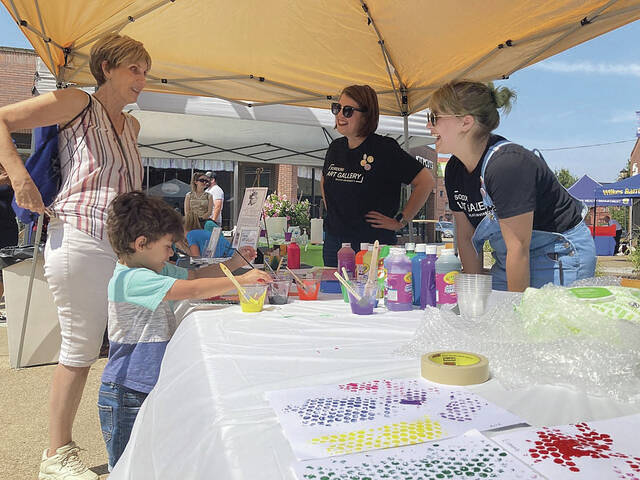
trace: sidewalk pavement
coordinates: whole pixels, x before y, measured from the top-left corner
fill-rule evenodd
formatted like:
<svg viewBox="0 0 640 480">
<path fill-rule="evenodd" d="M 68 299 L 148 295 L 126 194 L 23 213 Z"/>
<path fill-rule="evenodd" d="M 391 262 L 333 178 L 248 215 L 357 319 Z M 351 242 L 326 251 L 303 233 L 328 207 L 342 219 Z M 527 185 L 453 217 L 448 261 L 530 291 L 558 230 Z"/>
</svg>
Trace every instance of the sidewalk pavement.
<svg viewBox="0 0 640 480">
<path fill-rule="evenodd" d="M 0 324 L 0 479 L 7 480 L 37 479 L 42 452 L 47 447 L 48 435 L 48 393 L 55 365 L 42 366 L 13 370 L 9 367 L 8 345 L 6 324 Z M 87 466 L 100 475 L 100 480 L 107 479 L 107 455 L 100 429 L 97 406 L 96 407 L 100 378 L 107 359 L 102 358 L 91 368 L 82 400 L 79 407 L 74 427 L 74 439 L 85 451 L 81 452 L 81 457 Z"/>
</svg>

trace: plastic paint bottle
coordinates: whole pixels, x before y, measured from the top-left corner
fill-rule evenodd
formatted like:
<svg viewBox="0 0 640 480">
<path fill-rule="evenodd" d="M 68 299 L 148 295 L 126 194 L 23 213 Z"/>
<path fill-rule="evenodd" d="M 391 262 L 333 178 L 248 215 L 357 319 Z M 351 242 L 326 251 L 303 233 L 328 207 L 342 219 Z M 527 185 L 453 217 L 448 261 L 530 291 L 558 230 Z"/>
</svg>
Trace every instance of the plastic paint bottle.
<svg viewBox="0 0 640 480">
<path fill-rule="evenodd" d="M 436 285 L 436 268 L 437 254 L 437 245 L 427 245 L 425 250 L 426 258 L 421 263 L 421 281 L 420 304 L 420 309 L 425 309 L 427 305 L 434 307 L 436 306 L 436 298 L 437 294 Z"/>
<path fill-rule="evenodd" d="M 412 309 L 412 292 L 411 269 L 411 261 L 405 254 L 403 249 L 399 248 L 391 248 L 390 254 L 384 261 L 384 267 L 386 271 L 385 292 L 385 304 L 388 309 L 394 311 L 404 311 Z"/>
<path fill-rule="evenodd" d="M 292 269 L 300 269 L 300 258 L 301 252 L 298 244 L 294 242 L 290 242 L 287 247 L 287 266 Z"/>
<path fill-rule="evenodd" d="M 342 274 L 342 268 L 344 267 L 347 271 L 349 275 L 350 279 L 355 278 L 355 252 L 351 247 L 351 243 L 342 243 L 342 248 L 338 250 L 337 255 L 337 261 L 338 269 L 341 276 Z"/>
<path fill-rule="evenodd" d="M 355 259 L 356 269 L 356 279 L 359 281 L 364 278 L 366 281 L 366 274 L 368 271 L 368 264 L 370 261 L 371 254 L 369 252 L 369 261 L 366 265 L 364 262 L 364 258 L 368 251 L 369 243 L 360 243 L 360 251 L 356 255 Z"/>
<path fill-rule="evenodd" d="M 413 305 L 420 305 L 421 285 L 421 263 L 426 257 L 425 248 L 426 250 L 426 244 L 422 243 L 418 243 L 415 248 L 415 254 L 411 260 L 412 268 L 412 281 L 413 301 Z"/>
<path fill-rule="evenodd" d="M 350 243 L 342 243 L 342 248 L 337 253 L 338 274 L 343 275 L 342 268 L 346 269 L 349 280 L 354 280 L 356 268 L 355 261 L 355 253 Z M 340 284 L 341 291 L 343 296 L 343 300 L 348 303 L 349 299 L 346 289 Z"/>
<path fill-rule="evenodd" d="M 461 262 L 455 255 L 453 249 L 443 249 L 441 255 L 437 260 L 435 265 L 436 273 L 436 301 L 438 305 L 449 304 L 453 304 L 457 303 L 457 296 L 455 292 L 455 278 L 461 269 Z"/>
<path fill-rule="evenodd" d="M 377 298 L 380 300 L 384 299 L 385 295 L 385 284 L 387 272 L 384 263 L 385 258 L 390 254 L 390 247 L 387 245 L 380 245 L 379 251 L 378 262 L 378 278 L 377 282 L 378 291 Z"/>
<path fill-rule="evenodd" d="M 406 255 L 411 259 L 415 256 L 416 252 L 416 244 L 412 242 L 408 243 L 405 243 L 405 247 Z"/>
</svg>

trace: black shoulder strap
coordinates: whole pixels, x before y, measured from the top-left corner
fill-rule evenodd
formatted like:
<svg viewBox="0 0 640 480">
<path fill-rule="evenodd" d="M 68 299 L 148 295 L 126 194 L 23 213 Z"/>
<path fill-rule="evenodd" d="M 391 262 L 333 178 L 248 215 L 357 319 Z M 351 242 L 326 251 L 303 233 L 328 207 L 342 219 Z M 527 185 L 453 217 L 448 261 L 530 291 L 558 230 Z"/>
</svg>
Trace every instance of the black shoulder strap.
<svg viewBox="0 0 640 480">
<path fill-rule="evenodd" d="M 82 91 L 87 94 L 88 98 L 88 102 L 86 106 L 75 116 L 61 128 L 59 128 L 59 131 L 63 130 L 73 123 L 73 122 L 88 111 L 92 104 L 92 96 L 86 92 Z"/>
</svg>

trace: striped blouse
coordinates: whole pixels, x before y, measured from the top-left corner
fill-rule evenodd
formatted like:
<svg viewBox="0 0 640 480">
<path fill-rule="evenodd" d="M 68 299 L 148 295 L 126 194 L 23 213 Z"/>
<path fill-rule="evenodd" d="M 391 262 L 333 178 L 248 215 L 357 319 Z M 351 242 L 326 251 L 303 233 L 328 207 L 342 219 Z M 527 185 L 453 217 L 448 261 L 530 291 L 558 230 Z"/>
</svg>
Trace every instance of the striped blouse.
<svg viewBox="0 0 640 480">
<path fill-rule="evenodd" d="M 138 149 L 133 117 L 125 113 L 125 124 L 119 143 L 106 110 L 96 98 L 92 97 L 90 108 L 70 125 L 59 133 L 59 153 L 62 181 L 61 189 L 50 208 L 52 215 L 97 239 L 104 239 L 108 204 L 119 194 L 142 188 L 143 169 Z"/>
</svg>

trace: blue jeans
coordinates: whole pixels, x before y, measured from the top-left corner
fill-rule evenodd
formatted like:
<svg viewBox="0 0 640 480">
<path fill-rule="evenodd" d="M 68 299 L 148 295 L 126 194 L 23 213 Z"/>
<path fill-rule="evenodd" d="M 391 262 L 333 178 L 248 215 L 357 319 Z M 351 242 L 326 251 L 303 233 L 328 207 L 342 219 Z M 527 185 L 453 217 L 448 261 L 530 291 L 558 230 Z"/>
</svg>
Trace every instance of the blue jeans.
<svg viewBox="0 0 640 480">
<path fill-rule="evenodd" d="M 148 395 L 114 383 L 102 383 L 99 390 L 98 405 L 101 428 L 108 454 L 109 471 L 111 471 L 124 451 L 130 437 L 134 422 L 142 404 Z"/>
</svg>

